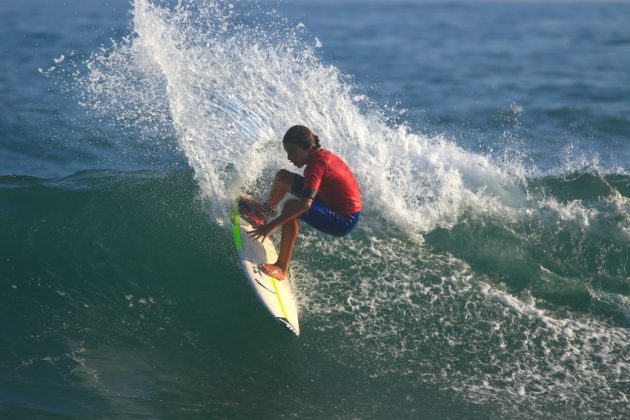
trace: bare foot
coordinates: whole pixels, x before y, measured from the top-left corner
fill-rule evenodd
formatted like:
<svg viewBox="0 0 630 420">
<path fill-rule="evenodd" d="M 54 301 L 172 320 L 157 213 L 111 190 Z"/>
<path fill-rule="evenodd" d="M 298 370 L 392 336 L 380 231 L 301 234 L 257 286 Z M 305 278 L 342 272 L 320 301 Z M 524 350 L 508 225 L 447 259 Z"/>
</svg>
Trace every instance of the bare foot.
<svg viewBox="0 0 630 420">
<path fill-rule="evenodd" d="M 286 277 L 286 273 L 279 267 L 273 264 L 261 264 L 257 266 L 261 271 L 267 275 L 272 277 L 275 278 L 280 281 L 285 280 Z"/>
<path fill-rule="evenodd" d="M 265 212 L 266 210 L 263 205 L 259 203 L 249 195 L 244 194 L 239 196 L 239 203 L 243 203 L 253 209 L 254 211 L 259 212 Z"/>
<path fill-rule="evenodd" d="M 265 225 L 269 217 L 269 213 L 264 207 L 249 196 L 245 195 L 240 195 L 238 202 L 238 206 L 239 212 L 251 225 L 255 227 L 259 227 Z"/>
</svg>

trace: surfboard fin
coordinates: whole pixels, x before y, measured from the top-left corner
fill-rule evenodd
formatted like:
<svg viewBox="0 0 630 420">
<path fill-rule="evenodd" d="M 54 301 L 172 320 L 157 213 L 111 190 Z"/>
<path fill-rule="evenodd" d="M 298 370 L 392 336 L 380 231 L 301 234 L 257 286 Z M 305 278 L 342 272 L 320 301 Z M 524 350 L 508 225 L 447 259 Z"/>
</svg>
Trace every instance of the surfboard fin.
<svg viewBox="0 0 630 420">
<path fill-rule="evenodd" d="M 286 318 L 281 317 L 277 317 L 276 320 L 282 325 L 288 329 L 292 332 L 297 335 L 299 335 L 299 333 L 297 331 Z"/>
</svg>

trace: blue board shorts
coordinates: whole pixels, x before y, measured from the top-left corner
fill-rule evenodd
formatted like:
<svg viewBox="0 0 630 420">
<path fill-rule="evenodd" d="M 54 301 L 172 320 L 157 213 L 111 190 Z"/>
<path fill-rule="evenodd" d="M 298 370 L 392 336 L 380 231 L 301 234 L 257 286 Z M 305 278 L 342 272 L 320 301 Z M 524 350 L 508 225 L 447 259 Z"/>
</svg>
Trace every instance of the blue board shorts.
<svg viewBox="0 0 630 420">
<path fill-rule="evenodd" d="M 335 236 L 344 236 L 350 233 L 357 224 L 360 218 L 360 211 L 349 215 L 336 212 L 330 209 L 326 206 L 316 196 L 310 208 L 300 219 L 319 231 Z M 302 195 L 303 191 L 304 177 L 298 174 L 294 174 L 294 179 L 291 194 L 299 198 L 303 198 Z"/>
</svg>

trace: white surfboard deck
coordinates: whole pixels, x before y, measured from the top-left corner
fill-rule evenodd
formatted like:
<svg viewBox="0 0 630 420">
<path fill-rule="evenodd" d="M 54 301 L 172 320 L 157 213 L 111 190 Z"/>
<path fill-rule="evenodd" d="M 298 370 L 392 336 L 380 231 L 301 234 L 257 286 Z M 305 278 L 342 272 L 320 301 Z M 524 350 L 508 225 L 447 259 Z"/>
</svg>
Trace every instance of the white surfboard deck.
<svg viewBox="0 0 630 420">
<path fill-rule="evenodd" d="M 299 328 L 297 303 L 289 276 L 282 282 L 261 272 L 257 265 L 267 263 L 274 263 L 277 258 L 277 253 L 273 244 L 269 238 L 262 242 L 251 237 L 246 233 L 254 228 L 241 217 L 235 204 L 232 216 L 232 226 L 235 245 L 245 277 L 264 307 L 280 324 L 298 336 L 300 332 Z"/>
</svg>

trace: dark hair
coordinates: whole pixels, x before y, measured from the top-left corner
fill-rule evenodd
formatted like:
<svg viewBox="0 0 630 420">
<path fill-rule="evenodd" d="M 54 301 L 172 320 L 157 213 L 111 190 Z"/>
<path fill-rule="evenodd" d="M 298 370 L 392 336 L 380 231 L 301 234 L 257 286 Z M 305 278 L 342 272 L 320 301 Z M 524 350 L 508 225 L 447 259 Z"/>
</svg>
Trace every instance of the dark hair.
<svg viewBox="0 0 630 420">
<path fill-rule="evenodd" d="M 283 138 L 283 144 L 291 143 L 296 145 L 305 150 L 307 150 L 310 146 L 314 149 L 318 149 L 321 147 L 320 145 L 318 136 L 314 135 L 312 131 L 305 126 L 300 125 L 296 125 L 287 130 Z"/>
</svg>

